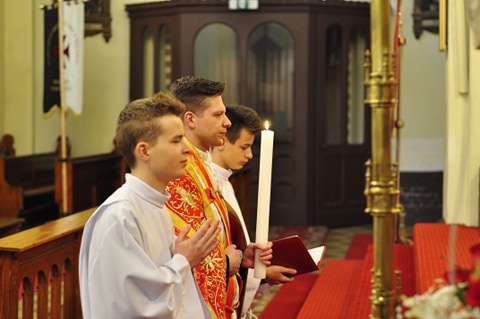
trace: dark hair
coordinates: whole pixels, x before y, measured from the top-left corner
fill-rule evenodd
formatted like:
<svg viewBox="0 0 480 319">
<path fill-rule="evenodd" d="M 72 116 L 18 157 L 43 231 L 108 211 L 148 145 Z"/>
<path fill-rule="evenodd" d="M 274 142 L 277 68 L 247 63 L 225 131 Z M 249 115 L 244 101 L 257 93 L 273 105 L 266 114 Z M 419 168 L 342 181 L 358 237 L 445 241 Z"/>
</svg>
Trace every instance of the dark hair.
<svg viewBox="0 0 480 319">
<path fill-rule="evenodd" d="M 179 78 L 170 85 L 169 89 L 172 94 L 186 105 L 186 110 L 191 111 L 199 115 L 201 115 L 205 108 L 202 104 L 206 97 L 215 97 L 223 94 L 225 87 L 225 83 L 223 82 L 214 81 L 199 77 L 190 75 Z"/>
<path fill-rule="evenodd" d="M 129 102 L 121 112 L 118 117 L 115 137 L 115 142 L 126 161 L 129 166 L 133 168 L 135 164 L 135 158 L 134 151 L 136 146 L 141 140 L 152 144 L 163 131 L 155 119 L 166 115 L 174 115 L 179 116 L 185 112 L 185 105 L 173 96 L 169 94 L 158 93 L 151 97 L 139 99 Z"/>
<path fill-rule="evenodd" d="M 244 128 L 250 132 L 255 135 L 261 131 L 262 127 L 262 122 L 260 117 L 256 111 L 252 108 L 247 106 L 241 105 L 227 105 L 226 108 L 226 114 L 231 122 L 231 127 L 228 127 L 226 137 L 230 143 L 235 143 L 240 136 L 241 131 Z"/>
</svg>

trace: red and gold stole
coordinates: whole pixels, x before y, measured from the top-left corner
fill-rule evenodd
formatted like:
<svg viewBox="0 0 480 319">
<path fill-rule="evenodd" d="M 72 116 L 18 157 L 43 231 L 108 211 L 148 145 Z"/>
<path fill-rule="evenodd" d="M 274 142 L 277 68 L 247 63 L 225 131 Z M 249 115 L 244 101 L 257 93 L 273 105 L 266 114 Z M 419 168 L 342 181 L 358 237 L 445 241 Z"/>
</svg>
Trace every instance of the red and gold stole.
<svg viewBox="0 0 480 319">
<path fill-rule="evenodd" d="M 213 181 L 206 164 L 194 146 L 187 141 L 191 151 L 187 161 L 186 172 L 183 176 L 170 182 L 166 187 L 171 196 L 166 205 L 174 223 L 176 235 L 188 224 L 192 227 L 186 237 L 191 237 L 208 217 L 216 221 L 217 217 L 214 211 L 213 205 L 221 217 L 225 235 L 220 238 L 220 243 L 195 269 L 195 276 L 201 292 L 211 313 L 214 318 L 231 318 L 232 309 L 237 308 L 233 304 L 234 297 L 239 289 L 239 285 L 235 276 L 229 277 L 228 286 L 226 280 L 227 276 L 226 272 L 227 266 L 225 248 L 232 243 L 230 235 L 230 229 L 227 209 L 220 193 L 214 188 Z"/>
</svg>

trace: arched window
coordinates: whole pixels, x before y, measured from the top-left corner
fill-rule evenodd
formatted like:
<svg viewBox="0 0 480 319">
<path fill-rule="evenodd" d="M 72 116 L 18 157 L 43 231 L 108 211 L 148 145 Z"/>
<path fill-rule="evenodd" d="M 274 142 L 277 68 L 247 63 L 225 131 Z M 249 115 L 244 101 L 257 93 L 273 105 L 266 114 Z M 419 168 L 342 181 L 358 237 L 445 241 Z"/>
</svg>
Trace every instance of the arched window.
<svg viewBox="0 0 480 319">
<path fill-rule="evenodd" d="M 364 56 L 366 48 L 366 32 L 361 26 L 354 26 L 350 35 L 348 49 L 348 89 L 347 112 L 347 140 L 348 144 L 363 144 L 365 139 L 365 115 L 363 78 L 364 72 L 363 66 L 364 62 Z"/>
<path fill-rule="evenodd" d="M 222 81 L 226 83 L 226 88 L 223 97 L 224 103 L 228 104 L 233 103 L 238 103 L 239 95 L 239 90 L 238 53 L 238 37 L 231 27 L 222 23 L 211 23 L 201 29 L 195 38 L 194 45 L 194 75 L 218 81 Z"/>
<path fill-rule="evenodd" d="M 326 98 L 325 105 L 325 117 L 324 121 L 326 130 L 325 133 L 325 143 L 328 145 L 342 144 L 342 107 L 341 103 L 342 95 L 342 35 L 340 27 L 337 24 L 328 28 L 325 49 L 326 47 L 326 69 L 325 94 Z"/>
<path fill-rule="evenodd" d="M 172 54 L 171 35 L 170 28 L 165 25 L 160 28 L 159 36 L 157 41 L 159 46 L 158 51 L 159 68 L 158 77 L 158 86 L 157 91 L 167 92 L 170 85 L 172 81 L 172 74 L 171 76 L 172 68 Z"/>
<path fill-rule="evenodd" d="M 152 29 L 148 26 L 144 28 L 142 37 L 143 49 L 143 63 L 142 70 L 143 78 L 142 76 L 143 86 L 143 97 L 153 96 L 154 90 L 154 42 Z"/>
<path fill-rule="evenodd" d="M 256 109 L 259 114 L 264 118 L 270 119 L 271 123 L 271 127 L 275 130 L 275 139 L 279 142 L 292 142 L 293 136 L 294 72 L 294 41 L 289 31 L 283 26 L 277 23 L 268 22 L 260 25 L 253 30 L 248 40 L 247 65 L 246 77 L 247 97 L 249 105 Z"/>
</svg>

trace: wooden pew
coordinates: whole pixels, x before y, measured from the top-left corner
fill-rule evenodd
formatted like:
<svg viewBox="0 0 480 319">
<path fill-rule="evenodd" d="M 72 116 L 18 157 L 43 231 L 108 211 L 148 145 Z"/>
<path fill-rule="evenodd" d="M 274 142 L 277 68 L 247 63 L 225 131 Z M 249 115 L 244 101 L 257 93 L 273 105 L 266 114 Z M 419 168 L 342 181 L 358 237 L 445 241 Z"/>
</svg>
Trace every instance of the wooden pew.
<svg viewBox="0 0 480 319">
<path fill-rule="evenodd" d="M 83 229 L 86 222 L 95 209 L 91 209 L 38 226 L 0 239 L 0 318 L 61 318 L 82 319 L 78 278 L 78 257 Z"/>
<path fill-rule="evenodd" d="M 15 233 L 19 231 L 22 224 L 25 220 L 23 218 L 9 217 L 0 217 L 0 237 L 4 237 Z"/>
<path fill-rule="evenodd" d="M 116 152 L 107 153 L 89 156 L 73 158 L 69 158 L 65 161 L 67 174 L 67 205 L 66 212 L 63 212 L 63 193 L 62 170 L 62 162 L 58 160 L 55 164 L 55 199 L 62 214 L 66 215 L 87 209 L 91 207 L 98 206 L 124 182 L 125 164 L 121 155 Z"/>
<path fill-rule="evenodd" d="M 56 218 L 58 215 L 55 201 L 54 200 L 54 171 L 56 154 L 53 152 L 32 155 L 9 157 L 0 156 L 0 217 L 18 217 L 26 219 L 26 227 L 33 226 L 46 220 Z"/>
<path fill-rule="evenodd" d="M 22 156 L 15 156 L 14 139 L 12 135 L 8 134 L 4 134 L 0 141 L 0 217 L 3 218 L 0 228 L 11 230 L 18 226 L 23 222 L 23 230 L 57 218 L 58 218 L 58 210 L 54 195 L 54 186 L 55 162 L 57 154 L 60 154 L 60 138 L 57 139 L 56 151 L 45 153 Z M 67 136 L 67 154 L 70 154 L 71 146 Z M 7 226 L 14 221 L 13 227 Z"/>
</svg>

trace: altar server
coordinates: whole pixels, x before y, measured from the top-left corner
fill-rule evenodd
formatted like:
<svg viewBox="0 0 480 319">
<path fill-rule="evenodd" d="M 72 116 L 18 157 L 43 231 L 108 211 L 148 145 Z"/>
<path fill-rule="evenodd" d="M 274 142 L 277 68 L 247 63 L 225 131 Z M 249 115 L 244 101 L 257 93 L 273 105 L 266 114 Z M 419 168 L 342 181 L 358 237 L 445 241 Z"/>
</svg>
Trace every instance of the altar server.
<svg viewBox="0 0 480 319">
<path fill-rule="evenodd" d="M 242 105 L 230 105 L 226 107 L 226 115 L 231 120 L 231 125 L 227 130 L 225 144 L 212 148 L 211 152 L 213 165 L 211 164 L 212 174 L 217 177 L 219 188 L 228 207 L 233 243 L 240 247 L 244 247 L 250 243 L 249 233 L 237 198 L 233 187 L 229 180 L 234 170 L 241 170 L 253 157 L 252 146 L 254 142 L 255 136 L 262 128 L 261 119 L 258 114 L 253 108 Z M 241 269 L 240 273 L 244 276 L 245 288 L 240 301 L 241 318 L 254 318 L 251 306 L 253 300 L 260 286 L 260 279 L 255 278 L 253 269 Z M 276 265 L 267 266 L 265 283 L 272 285 L 277 284 L 284 284 L 292 281 L 297 272 L 295 269 Z"/>
<path fill-rule="evenodd" d="M 126 177 L 126 182 L 103 203 L 90 218 L 85 227 L 81 244 L 79 269 L 82 309 L 84 319 L 153 318 L 212 318 L 192 274 L 192 269 L 200 263 L 219 243 L 218 237 L 220 229 L 218 221 L 205 220 L 192 237 L 186 239 L 190 226 L 184 227 L 175 239 L 173 223 L 164 205 L 170 195 L 164 188 L 169 181 L 183 175 L 190 150 L 184 141 L 184 128 L 180 116 L 185 110 L 184 104 L 172 96 L 160 93 L 153 97 L 132 101 L 123 109 L 118 117 L 115 140 L 131 171 Z"/>
<path fill-rule="evenodd" d="M 225 87 L 224 83 L 193 76 L 185 76 L 176 80 L 170 87 L 170 92 L 185 103 L 187 110 L 184 114 L 183 120 L 187 142 L 191 149 L 186 166 L 186 172 L 183 176 L 168 183 L 167 188 L 172 195 L 166 204 L 174 221 L 176 232 L 188 225 L 192 227 L 189 236 L 195 234 L 200 224 L 207 218 L 221 221 L 221 241 L 208 257 L 195 268 L 195 277 L 212 316 L 219 319 L 238 319 L 239 308 L 243 285 L 239 271 L 240 267 L 251 269 L 254 265 L 254 257 L 256 248 L 261 250 L 260 257 L 261 262 L 268 266 L 272 257 L 271 241 L 266 245 L 251 243 L 243 250 L 239 250 L 232 242 L 228 212 L 217 182 L 210 173 L 209 165 L 211 164 L 209 148 L 224 144 L 227 129 L 231 123 L 226 115 L 222 95 Z"/>
</svg>

